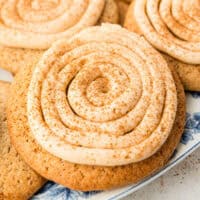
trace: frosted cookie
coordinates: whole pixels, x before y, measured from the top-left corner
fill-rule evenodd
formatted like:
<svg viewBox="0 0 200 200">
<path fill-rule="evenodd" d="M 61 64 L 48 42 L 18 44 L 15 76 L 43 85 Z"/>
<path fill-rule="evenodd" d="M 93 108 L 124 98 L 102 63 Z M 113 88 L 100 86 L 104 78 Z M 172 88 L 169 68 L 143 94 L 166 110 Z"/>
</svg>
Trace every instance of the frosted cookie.
<svg viewBox="0 0 200 200">
<path fill-rule="evenodd" d="M 16 151 L 12 145 L 11 145 L 7 127 L 6 110 L 6 106 L 8 98 L 10 94 L 9 92 L 10 88 L 10 84 L 6 82 L 0 81 L 0 199 L 10 200 L 12 199 L 19 200 L 28 199 L 35 192 L 45 183 L 44 179 L 33 171 L 21 158 Z"/>
<path fill-rule="evenodd" d="M 29 67 L 33 65 L 34 66 L 45 50 L 49 48 L 54 41 L 63 38 L 68 38 L 72 36 L 83 28 L 104 22 L 114 23 L 118 23 L 118 8 L 114 0 L 95 0 L 85 1 L 79 0 L 75 1 L 41 0 L 33 0 L 29 1 L 23 0 L 0 0 L 0 67 L 6 69 L 14 74 L 23 66 Z"/>
<path fill-rule="evenodd" d="M 183 83 L 186 90 L 200 91 L 200 22 L 199 1 L 197 0 L 187 1 L 189 0 L 178 0 L 174 1 L 168 0 L 160 0 L 162 1 L 154 0 L 134 0 L 129 8 L 125 22 L 125 27 L 130 30 L 138 33 L 142 35 L 156 48 L 160 51 L 168 55 L 167 61 L 175 67 Z"/>
<path fill-rule="evenodd" d="M 146 42 L 143 38 L 116 25 L 105 24 L 100 26 L 86 28 L 68 40 L 61 40 L 55 43 L 42 57 L 35 67 L 25 68 L 18 73 L 12 86 L 12 92 L 10 96 L 8 110 L 8 123 L 12 140 L 19 153 L 32 168 L 45 177 L 72 189 L 86 191 L 108 189 L 136 182 L 158 170 L 166 164 L 180 140 L 183 131 L 185 114 L 185 98 L 182 86 L 176 74 L 172 68 L 172 74 L 164 58 Z"/>
</svg>

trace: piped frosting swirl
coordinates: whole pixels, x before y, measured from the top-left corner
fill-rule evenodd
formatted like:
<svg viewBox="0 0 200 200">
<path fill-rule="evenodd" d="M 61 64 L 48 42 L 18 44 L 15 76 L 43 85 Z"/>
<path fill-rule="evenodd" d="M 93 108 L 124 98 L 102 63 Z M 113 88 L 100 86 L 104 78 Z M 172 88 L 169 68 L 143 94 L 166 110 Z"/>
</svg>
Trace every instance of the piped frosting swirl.
<svg viewBox="0 0 200 200">
<path fill-rule="evenodd" d="M 101 26 L 91 27 L 83 30 L 70 39 L 57 42 L 45 53 L 33 72 L 27 96 L 27 105 L 29 126 L 34 137 L 39 144 L 50 153 L 60 158 L 70 162 L 81 164 L 109 166 L 124 165 L 142 160 L 147 158 L 154 154 L 163 144 L 170 134 L 174 122 L 177 105 L 177 94 L 175 84 L 170 71 L 165 61 L 160 54 L 149 45 L 143 38 L 116 25 L 105 24 Z"/>
<path fill-rule="evenodd" d="M 155 47 L 159 50 L 183 62 L 191 64 L 200 64 L 200 0 L 134 0 L 131 7 L 132 19 L 127 18 L 127 27 L 129 28 L 128 24 L 128 20 L 133 20 L 134 22 L 132 26 L 132 29 L 138 32 L 138 31 Z"/>
<path fill-rule="evenodd" d="M 68 38 L 72 36 L 84 28 L 93 25 L 97 23 L 101 15 L 105 5 L 105 0 L 60 0 L 5 0 L 0 0 L 0 43 L 5 46 L 22 48 L 39 49 L 45 49 L 49 48 L 52 43 L 57 40 L 63 38 Z"/>
</svg>

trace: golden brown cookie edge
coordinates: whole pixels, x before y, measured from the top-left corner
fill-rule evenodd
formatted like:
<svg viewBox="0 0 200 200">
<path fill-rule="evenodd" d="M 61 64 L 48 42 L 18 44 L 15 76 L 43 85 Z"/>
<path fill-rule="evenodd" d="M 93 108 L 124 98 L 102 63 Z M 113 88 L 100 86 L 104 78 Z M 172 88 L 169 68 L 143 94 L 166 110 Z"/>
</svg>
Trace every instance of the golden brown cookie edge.
<svg viewBox="0 0 200 200">
<path fill-rule="evenodd" d="M 27 199 L 33 195 L 45 182 L 45 180 L 35 172 L 24 162 L 11 144 L 9 138 L 7 137 L 8 131 L 5 125 L 6 121 L 6 105 L 9 94 L 10 88 L 10 83 L 5 81 L 0 81 L 0 105 L 2 110 L 1 115 L 5 115 L 5 117 L 1 116 L 1 119 L 5 120 L 0 122 L 1 138 L 5 140 L 3 145 L 1 145 L 2 149 L 0 160 L 1 162 L 0 168 L 1 174 L 1 178 L 4 178 L 0 182 L 2 183 L 2 187 L 0 189 L 0 199 L 21 199 L 19 200 Z M 6 151 L 6 149 L 9 150 L 10 151 Z"/>
</svg>

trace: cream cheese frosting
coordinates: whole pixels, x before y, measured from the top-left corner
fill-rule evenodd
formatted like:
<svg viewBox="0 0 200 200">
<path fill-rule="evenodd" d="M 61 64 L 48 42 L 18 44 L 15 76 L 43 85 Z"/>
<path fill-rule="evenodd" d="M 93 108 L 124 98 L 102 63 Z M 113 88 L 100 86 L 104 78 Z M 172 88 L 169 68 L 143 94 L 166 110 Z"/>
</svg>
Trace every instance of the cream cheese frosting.
<svg viewBox="0 0 200 200">
<path fill-rule="evenodd" d="M 163 144 L 170 134 L 174 122 L 177 105 L 177 92 L 173 78 L 167 64 L 160 54 L 147 43 L 144 38 L 128 31 L 116 25 L 104 24 L 102 26 L 90 27 L 83 30 L 68 40 L 61 40 L 55 43 L 43 56 L 35 68 L 31 80 L 27 96 L 27 112 L 30 129 L 37 142 L 43 148 L 52 154 L 62 159 L 73 163 L 104 166 L 114 166 L 127 164 L 140 161 L 149 157 L 155 153 Z"/>
<path fill-rule="evenodd" d="M 148 41 L 155 47 L 161 51 L 183 62 L 190 64 L 200 64 L 200 0 L 134 0 L 134 4 L 132 8 L 132 12 L 135 24 Z"/>
<path fill-rule="evenodd" d="M 1 45 L 12 47 L 22 48 L 39 49 L 45 49 L 49 48 L 52 43 L 58 39 L 71 37 L 85 27 L 93 25 L 97 23 L 100 16 L 104 8 L 105 0 L 70 0 L 45 0 L 0 0 L 0 41 Z"/>
</svg>

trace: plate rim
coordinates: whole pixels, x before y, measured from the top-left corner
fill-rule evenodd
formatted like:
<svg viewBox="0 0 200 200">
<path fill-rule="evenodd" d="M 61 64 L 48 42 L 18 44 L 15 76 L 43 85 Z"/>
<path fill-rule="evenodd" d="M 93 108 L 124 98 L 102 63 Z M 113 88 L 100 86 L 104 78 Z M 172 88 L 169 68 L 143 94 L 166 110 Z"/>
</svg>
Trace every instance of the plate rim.
<svg viewBox="0 0 200 200">
<path fill-rule="evenodd" d="M 118 200 L 131 194 L 136 191 L 142 187 L 146 186 L 147 185 L 152 182 L 158 178 L 162 175 L 164 174 L 175 166 L 177 165 L 193 152 L 200 147 L 200 140 L 199 142 L 195 144 L 185 152 L 170 163 L 169 163 L 165 166 L 159 171 L 150 176 L 133 186 L 132 186 L 124 191 L 122 191 L 117 194 L 113 195 L 113 196 L 108 198 L 107 200 Z"/>
</svg>

